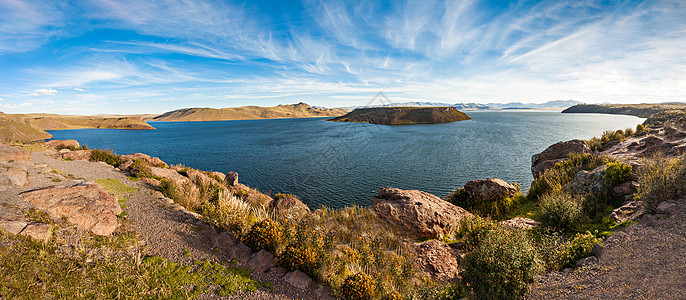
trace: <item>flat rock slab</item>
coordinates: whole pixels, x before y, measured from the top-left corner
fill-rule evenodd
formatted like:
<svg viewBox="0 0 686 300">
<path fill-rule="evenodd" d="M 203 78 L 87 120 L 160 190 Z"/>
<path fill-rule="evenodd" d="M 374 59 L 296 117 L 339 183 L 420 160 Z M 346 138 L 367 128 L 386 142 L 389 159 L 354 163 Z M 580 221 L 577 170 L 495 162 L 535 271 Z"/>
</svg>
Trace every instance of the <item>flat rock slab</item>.
<svg viewBox="0 0 686 300">
<path fill-rule="evenodd" d="M 69 222 L 74 224 L 81 229 L 89 230 L 98 235 L 109 235 L 114 232 L 117 226 L 117 215 L 121 213 L 121 209 L 115 196 L 111 195 L 106 192 L 98 185 L 94 183 L 86 183 L 68 187 L 54 187 L 26 192 L 21 194 L 26 200 L 42 210 L 47 212 L 50 216 L 57 219 L 64 218 Z"/>
<path fill-rule="evenodd" d="M 313 280 L 306 274 L 298 270 L 296 270 L 286 274 L 283 278 L 283 280 L 295 287 L 302 289 L 306 289 L 307 288 L 312 284 L 313 284 Z"/>
<path fill-rule="evenodd" d="M 0 144 L 0 162 L 30 161 L 30 153 L 26 150 L 22 148 L 9 146 Z"/>
<path fill-rule="evenodd" d="M 50 225 L 41 223 L 34 222 L 29 224 L 28 224 L 20 234 L 30 236 L 35 239 L 40 241 L 47 242 L 50 238 L 51 234 Z"/>
</svg>

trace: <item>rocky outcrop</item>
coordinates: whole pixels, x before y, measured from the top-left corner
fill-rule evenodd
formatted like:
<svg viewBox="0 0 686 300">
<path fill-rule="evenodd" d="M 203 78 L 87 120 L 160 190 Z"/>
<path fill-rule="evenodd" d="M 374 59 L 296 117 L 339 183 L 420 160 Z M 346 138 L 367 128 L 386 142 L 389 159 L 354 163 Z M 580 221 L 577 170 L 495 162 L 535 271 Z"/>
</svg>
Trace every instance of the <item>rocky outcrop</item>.
<svg viewBox="0 0 686 300">
<path fill-rule="evenodd" d="M 645 202 L 641 201 L 631 201 L 612 211 L 610 218 L 618 224 L 627 221 L 637 221 L 644 215 L 646 211 Z"/>
<path fill-rule="evenodd" d="M 94 183 L 86 183 L 68 187 L 55 187 L 47 188 L 26 192 L 21 194 L 24 199 L 47 213 L 53 218 L 66 218 L 67 221 L 74 224 L 81 229 L 89 230 L 98 235 L 110 235 L 117 227 L 117 215 L 121 213 L 121 209 L 115 196 L 111 195 L 106 192 L 98 185 Z"/>
<path fill-rule="evenodd" d="M 454 107 L 377 107 L 373 108 L 360 108 L 356 109 L 351 112 L 339 117 L 331 119 L 328 121 L 341 122 L 372 123 L 372 124 L 393 125 L 424 124 L 445 123 L 472 119 Z"/>
<path fill-rule="evenodd" d="M 166 168 L 167 164 L 159 158 L 157 157 L 152 157 L 146 154 L 140 153 L 132 153 L 134 154 L 120 156 L 123 160 L 127 161 L 131 161 L 132 164 L 136 159 L 140 159 L 148 165 L 153 167 L 157 167 Z"/>
<path fill-rule="evenodd" d="M 606 166 L 604 165 L 590 171 L 582 170 L 578 172 L 575 176 L 573 180 L 566 184 L 563 188 L 566 191 L 575 194 L 592 194 L 600 192 L 604 189 L 605 179 L 604 180 Z"/>
<path fill-rule="evenodd" d="M 589 153 L 591 152 L 590 148 L 585 141 L 575 139 L 575 140 L 559 142 L 550 146 L 542 152 L 532 156 L 532 166 L 531 170 L 534 177 L 535 178 L 546 170 L 552 167 L 557 163 L 565 160 L 570 153 Z"/>
<path fill-rule="evenodd" d="M 0 186 L 4 185 L 7 186 L 24 186 L 28 184 L 28 164 L 21 162 L 17 163 L 0 163 Z"/>
<path fill-rule="evenodd" d="M 517 188 L 511 184 L 506 182 L 503 180 L 495 178 L 485 179 L 473 180 L 466 183 L 464 188 L 471 198 L 478 199 L 487 202 L 494 202 L 506 198 L 514 198 L 517 192 Z"/>
<path fill-rule="evenodd" d="M 229 187 L 238 185 L 238 173 L 236 172 L 231 171 L 226 174 L 224 181 L 227 186 L 229 186 Z"/>
<path fill-rule="evenodd" d="M 22 148 L 18 147 L 13 147 L 8 145 L 4 145 L 0 144 L 0 162 L 4 162 L 8 163 L 15 162 L 30 162 L 30 153 L 26 150 Z"/>
<path fill-rule="evenodd" d="M 0 229 L 1 229 L 10 233 L 29 236 L 37 240 L 46 242 L 50 239 L 51 235 L 50 225 L 42 223 L 31 221 L 20 215 L 11 215 L 0 215 Z"/>
<path fill-rule="evenodd" d="M 155 167 L 149 167 L 152 176 L 159 178 L 165 179 L 180 185 L 186 182 L 188 182 L 188 178 L 180 174 L 176 171 L 172 169 Z"/>
<path fill-rule="evenodd" d="M 452 230 L 457 223 L 465 217 L 471 216 L 471 213 L 436 196 L 428 193 L 416 190 L 405 190 L 388 187 L 383 187 L 379 189 L 378 195 L 372 199 L 374 212 L 382 219 L 392 223 L 401 228 L 407 229 L 410 233 L 421 236 L 441 239 L 445 232 Z"/>
<path fill-rule="evenodd" d="M 279 197 L 270 202 L 269 206 L 275 210 L 287 210 L 293 208 L 308 211 L 310 210 L 307 205 L 298 199 L 294 197 L 290 196 L 286 196 L 284 197 Z"/>
<path fill-rule="evenodd" d="M 62 159 L 65 160 L 90 160 L 92 150 L 77 150 L 75 151 L 67 151 L 61 152 L 56 154 L 56 158 Z"/>
<path fill-rule="evenodd" d="M 44 143 L 45 146 L 49 148 L 57 150 L 62 149 L 71 149 L 75 150 L 81 147 L 81 146 L 77 140 L 70 139 L 68 140 L 51 140 L 47 142 Z"/>
<path fill-rule="evenodd" d="M 435 280 L 442 282 L 448 282 L 458 277 L 461 270 L 461 267 L 459 263 L 460 257 L 459 251 L 454 249 L 447 245 L 437 240 L 432 240 L 414 244 L 415 254 L 413 257 L 414 264 L 422 271 Z"/>
</svg>

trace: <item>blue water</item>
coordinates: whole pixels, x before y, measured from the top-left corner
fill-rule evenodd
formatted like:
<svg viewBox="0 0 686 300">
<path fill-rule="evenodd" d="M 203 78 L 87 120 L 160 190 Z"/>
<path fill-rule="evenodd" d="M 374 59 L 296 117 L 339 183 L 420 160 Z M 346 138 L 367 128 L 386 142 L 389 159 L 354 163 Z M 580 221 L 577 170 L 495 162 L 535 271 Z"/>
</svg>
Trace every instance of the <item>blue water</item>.
<svg viewBox="0 0 686 300">
<path fill-rule="evenodd" d="M 119 155 L 140 152 L 156 156 L 171 164 L 181 164 L 203 170 L 239 172 L 239 182 L 266 192 L 294 193 L 312 208 L 321 206 L 340 207 L 353 204 L 368 205 L 379 187 L 386 186 L 422 190 L 442 197 L 454 189 L 473 179 L 496 177 L 510 182 L 517 181 L 526 190 L 533 179 L 530 170 L 530 157 L 556 142 L 575 138 L 586 139 L 600 135 L 603 131 L 634 127 L 644 119 L 629 116 L 590 114 L 565 114 L 549 111 L 483 111 L 467 113 L 474 119 L 453 123 L 397 126 L 328 122 L 321 118 L 200 122 L 149 122 L 158 130 L 134 130 L 88 129 L 51 131 L 55 139 L 75 139 L 91 148 L 113 148 Z"/>
</svg>

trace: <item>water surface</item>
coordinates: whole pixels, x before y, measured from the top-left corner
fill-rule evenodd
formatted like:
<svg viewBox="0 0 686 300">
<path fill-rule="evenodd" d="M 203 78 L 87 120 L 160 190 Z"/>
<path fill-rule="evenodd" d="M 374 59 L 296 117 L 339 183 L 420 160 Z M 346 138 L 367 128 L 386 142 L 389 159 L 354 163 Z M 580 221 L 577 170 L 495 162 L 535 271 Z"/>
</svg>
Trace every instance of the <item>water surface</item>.
<svg viewBox="0 0 686 300">
<path fill-rule="evenodd" d="M 203 170 L 239 172 L 239 182 L 264 191 L 296 194 L 312 208 L 321 206 L 340 207 L 353 204 L 368 205 L 379 187 L 386 186 L 426 191 L 442 197 L 454 189 L 473 179 L 496 177 L 510 182 L 517 181 L 527 190 L 533 178 L 530 171 L 530 157 L 556 142 L 578 138 L 585 139 L 600 135 L 603 131 L 634 127 L 644 119 L 628 116 L 592 114 L 562 114 L 557 111 L 481 111 L 467 113 L 473 120 L 439 124 L 391 126 L 381 125 L 329 122 L 322 118 L 197 122 L 150 122 L 157 130 L 84 129 L 51 131 L 55 139 L 76 139 L 92 148 L 113 148 L 119 155 L 140 152 L 156 156 L 171 164 L 181 164 Z"/>
</svg>

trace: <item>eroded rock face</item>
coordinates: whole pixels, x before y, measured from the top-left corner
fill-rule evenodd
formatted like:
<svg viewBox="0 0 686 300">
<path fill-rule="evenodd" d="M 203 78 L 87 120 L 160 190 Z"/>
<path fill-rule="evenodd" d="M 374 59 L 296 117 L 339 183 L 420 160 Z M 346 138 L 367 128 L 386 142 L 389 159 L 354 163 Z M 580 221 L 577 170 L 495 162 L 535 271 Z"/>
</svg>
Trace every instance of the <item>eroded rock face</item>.
<svg viewBox="0 0 686 300">
<path fill-rule="evenodd" d="M 45 146 L 52 149 L 65 148 L 74 148 L 72 149 L 80 148 L 81 146 L 77 140 L 70 139 L 68 140 L 52 140 L 44 143 Z"/>
<path fill-rule="evenodd" d="M 610 218 L 618 224 L 630 220 L 634 221 L 638 221 L 646 212 L 645 203 L 642 201 L 632 201 L 612 211 Z"/>
<path fill-rule="evenodd" d="M 414 244 L 415 251 L 415 255 L 413 259 L 414 263 L 418 268 L 437 281 L 446 282 L 450 281 L 458 277 L 461 269 L 459 262 L 459 251 L 454 249 L 447 245 L 437 240 L 431 240 L 424 242 Z"/>
<path fill-rule="evenodd" d="M 443 200 L 436 196 L 422 191 L 414 190 L 405 190 L 388 187 L 383 187 L 379 189 L 378 195 L 372 199 L 375 213 L 381 218 L 396 225 L 406 229 L 412 233 L 417 235 L 441 239 L 445 232 L 453 228 L 462 218 L 473 215 L 462 208 Z"/>
<path fill-rule="evenodd" d="M 553 166 L 558 162 L 565 160 L 570 153 L 591 153 L 590 147 L 584 141 L 576 139 L 575 140 L 559 142 L 550 146 L 542 152 L 532 156 L 532 173 L 535 178 L 549 168 Z"/>
<path fill-rule="evenodd" d="M 106 192 L 98 185 L 94 183 L 85 183 L 69 187 L 53 187 L 26 192 L 21 194 L 26 200 L 47 213 L 54 218 L 66 218 L 68 222 L 75 224 L 78 228 L 92 231 L 94 233 L 100 235 L 110 235 L 117 227 L 117 215 L 121 213 L 121 209 L 115 196 L 111 195 Z"/>
<path fill-rule="evenodd" d="M 603 190 L 605 182 L 604 178 L 606 166 L 604 165 L 590 171 L 582 170 L 578 172 L 575 176 L 573 180 L 568 183 L 563 187 L 565 191 L 575 194 L 591 194 L 599 192 Z"/>
<path fill-rule="evenodd" d="M 182 184 L 188 181 L 188 178 L 180 174 L 176 171 L 172 169 L 163 168 L 155 167 L 151 166 L 150 169 L 151 174 L 155 177 L 166 179 L 171 181 L 177 184 Z"/>
<path fill-rule="evenodd" d="M 517 190 L 515 186 L 500 179 L 494 178 L 485 179 L 473 180 L 466 183 L 464 187 L 471 197 L 474 198 L 489 202 L 494 201 L 498 201 L 505 198 L 513 198 L 516 196 Z"/>
<path fill-rule="evenodd" d="M 279 210 L 287 210 L 293 208 L 302 209 L 308 211 L 310 210 L 307 205 L 298 199 L 294 197 L 286 196 L 288 197 L 283 197 L 273 200 L 269 205 L 272 209 Z"/>
</svg>

